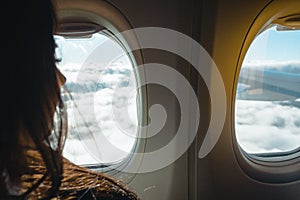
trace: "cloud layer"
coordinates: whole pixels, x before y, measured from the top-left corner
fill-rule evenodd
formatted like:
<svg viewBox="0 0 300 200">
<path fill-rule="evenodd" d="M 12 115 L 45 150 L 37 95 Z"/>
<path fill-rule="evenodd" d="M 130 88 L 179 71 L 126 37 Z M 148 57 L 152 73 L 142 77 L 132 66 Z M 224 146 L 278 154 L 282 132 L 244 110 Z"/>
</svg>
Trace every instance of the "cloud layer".
<svg viewBox="0 0 300 200">
<path fill-rule="evenodd" d="M 278 101 L 270 101 L 248 100 L 237 98 L 236 102 L 235 115 L 236 133 L 237 139 L 241 147 L 248 153 L 259 153 L 284 152 L 294 150 L 300 146 L 300 104 L 299 99 L 293 99 Z M 243 68 L 256 68 L 283 72 L 296 74 L 300 74 L 300 62 L 253 62 L 244 64 Z M 283 84 L 279 82 L 278 85 Z"/>
</svg>

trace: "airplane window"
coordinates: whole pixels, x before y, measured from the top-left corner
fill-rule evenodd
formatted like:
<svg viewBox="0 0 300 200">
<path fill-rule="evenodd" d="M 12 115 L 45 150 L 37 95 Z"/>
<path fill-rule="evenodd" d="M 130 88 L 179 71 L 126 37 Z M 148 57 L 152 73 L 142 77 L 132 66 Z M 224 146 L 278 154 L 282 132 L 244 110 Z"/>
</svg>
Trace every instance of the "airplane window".
<svg viewBox="0 0 300 200">
<path fill-rule="evenodd" d="M 243 150 L 249 154 L 264 155 L 282 155 L 296 151 L 300 144 L 300 30 L 284 27 L 277 25 L 273 25 L 261 33 L 255 38 L 247 52 L 240 71 L 236 93 L 235 122 L 236 135 L 238 143 Z"/>
<path fill-rule="evenodd" d="M 120 43 L 107 32 L 102 31 L 93 35 L 82 37 L 69 37 L 55 36 L 55 40 L 57 45 L 56 55 L 58 68 L 66 76 L 67 80 L 65 85 L 66 89 L 70 95 L 64 93 L 63 97 L 68 110 L 68 135 L 63 153 L 66 158 L 79 165 L 97 165 L 105 166 L 122 161 L 128 156 L 134 147 L 136 141 L 138 117 L 138 105 L 136 100 L 139 94 L 131 88 L 136 89 L 136 81 L 134 69 L 130 58 Z M 127 114 L 121 112 L 117 117 L 113 107 L 123 107 L 127 108 Z M 120 127 L 120 119 L 122 123 Z"/>
</svg>

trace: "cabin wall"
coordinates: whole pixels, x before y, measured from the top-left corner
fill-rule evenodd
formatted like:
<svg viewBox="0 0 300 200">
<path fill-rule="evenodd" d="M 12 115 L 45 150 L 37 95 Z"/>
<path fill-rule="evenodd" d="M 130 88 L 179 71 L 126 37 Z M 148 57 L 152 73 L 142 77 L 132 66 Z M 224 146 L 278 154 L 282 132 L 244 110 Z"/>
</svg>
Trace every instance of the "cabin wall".
<svg viewBox="0 0 300 200">
<path fill-rule="evenodd" d="M 172 0 L 162 1 L 158 0 L 150 1 L 138 1 L 140 0 L 127 1 L 109 0 L 109 2 L 119 9 L 128 20 L 133 28 L 146 27 L 158 27 L 170 29 L 178 31 L 190 36 L 193 34 L 194 7 L 195 1 L 189 1 Z M 141 198 L 145 200 L 162 199 L 188 199 L 189 193 L 189 165 L 188 167 L 189 157 L 187 151 L 176 161 L 172 164 L 160 170 L 147 173 L 136 174 L 134 178 L 130 183 L 130 187 L 137 191 Z M 147 85 L 148 109 L 154 104 L 161 104 L 166 110 L 168 115 L 166 124 L 162 130 L 155 136 L 147 139 L 146 148 L 146 152 L 154 151 L 165 145 L 175 136 L 180 120 L 180 109 L 176 97 L 167 89 L 158 85 Z M 171 67 L 177 70 L 181 73 L 188 79 L 190 74 L 190 67 L 188 63 L 181 58 L 165 51 L 149 49 L 143 49 L 144 63 L 160 63 Z M 174 80 L 175 87 L 181 87 Z"/>
<path fill-rule="evenodd" d="M 215 11 L 206 13 L 203 18 L 202 38 L 201 42 L 209 52 L 217 65 L 223 77 L 227 95 L 227 116 L 222 134 L 217 144 L 214 148 L 209 157 L 204 160 L 198 160 L 198 182 L 201 183 L 198 187 L 198 199 L 277 199 L 299 199 L 299 182 L 294 182 L 286 184 L 271 184 L 258 181 L 248 176 L 246 172 L 239 165 L 233 143 L 234 137 L 234 107 L 235 89 L 234 85 L 236 77 L 236 73 L 238 73 L 238 63 L 240 54 L 249 30 L 256 18 L 260 13 L 271 1 L 267 0 L 259 1 L 236 1 L 232 0 L 224 1 L 213 1 L 207 0 L 206 3 L 210 5 L 218 5 L 214 7 Z M 211 166 L 211 180 L 209 181 L 203 175 Z M 205 171 L 203 171 L 203 164 L 207 159 L 209 164 Z M 204 187 L 209 187 L 208 192 L 211 192 L 211 195 L 207 196 L 207 192 L 203 191 Z M 207 29 L 212 29 L 213 36 L 205 33 Z M 274 7 L 279 10 L 281 7 Z"/>
</svg>

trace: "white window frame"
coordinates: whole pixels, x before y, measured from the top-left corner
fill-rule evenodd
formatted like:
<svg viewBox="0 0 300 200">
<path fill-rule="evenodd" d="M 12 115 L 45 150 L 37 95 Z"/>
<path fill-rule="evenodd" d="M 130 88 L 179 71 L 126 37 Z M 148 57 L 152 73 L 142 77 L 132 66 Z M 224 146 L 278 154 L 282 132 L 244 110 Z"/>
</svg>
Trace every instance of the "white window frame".
<svg viewBox="0 0 300 200">
<path fill-rule="evenodd" d="M 235 155 L 241 169 L 251 178 L 261 182 L 275 184 L 281 184 L 296 181 L 300 179 L 300 149 L 296 149 L 292 151 L 281 154 L 269 156 L 259 156 L 246 153 L 239 145 L 236 138 L 235 127 L 235 118 L 233 114 L 232 119 L 232 129 L 233 131 L 232 138 Z M 235 98 L 240 69 L 241 69 L 243 61 L 249 47 L 257 35 L 273 24 L 278 24 L 284 26 L 294 26 L 298 23 L 300 28 L 300 21 L 296 21 L 292 19 L 299 19 L 300 13 L 300 2 L 294 1 L 291 3 L 287 1 L 271 1 L 257 16 L 249 29 L 240 52 L 239 59 L 237 65 L 237 70 L 235 76 L 235 80 L 233 89 L 232 110 L 235 114 Z"/>
<path fill-rule="evenodd" d="M 125 50 L 132 63 L 136 77 L 139 96 L 137 106 L 139 106 L 138 111 L 139 126 L 148 124 L 147 87 L 141 87 L 145 80 L 145 74 L 142 68 L 138 67 L 144 63 L 143 58 L 142 51 L 140 50 L 131 51 L 131 47 L 139 46 L 138 40 L 132 35 L 128 36 L 128 35 L 125 36 L 118 34 L 124 31 L 132 29 L 132 27 L 124 15 L 110 3 L 103 1 L 89 1 L 89 4 L 85 4 L 80 0 L 67 0 L 63 1 L 57 1 L 57 10 L 56 10 L 60 23 L 80 23 L 85 22 L 98 25 L 104 28 L 106 33 L 113 37 Z M 90 166 L 92 168 L 97 171 L 106 173 L 115 177 L 121 176 L 122 172 L 133 171 L 133 169 L 138 170 L 143 158 L 142 154 L 144 153 L 146 141 L 142 136 L 146 135 L 145 129 L 139 128 L 136 143 L 130 155 L 125 159 L 117 164 L 109 165 L 104 165 Z M 122 178 L 123 183 L 128 183 L 133 179 L 136 174 L 133 173 L 127 174 L 126 179 Z"/>
</svg>

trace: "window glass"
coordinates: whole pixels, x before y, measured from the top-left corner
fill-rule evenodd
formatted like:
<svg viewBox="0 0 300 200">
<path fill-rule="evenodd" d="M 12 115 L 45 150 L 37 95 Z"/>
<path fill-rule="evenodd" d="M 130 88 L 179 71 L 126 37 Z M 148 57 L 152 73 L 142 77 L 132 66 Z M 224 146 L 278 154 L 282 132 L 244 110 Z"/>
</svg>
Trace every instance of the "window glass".
<svg viewBox="0 0 300 200">
<path fill-rule="evenodd" d="M 138 118 L 137 100 L 138 94 L 136 91 L 136 78 L 131 60 L 119 43 L 106 32 L 101 32 L 85 37 L 64 38 L 59 36 L 54 36 L 57 44 L 56 57 L 58 61 L 58 67 L 67 79 L 65 86 L 63 98 L 67 107 L 68 115 L 68 135 L 63 153 L 65 157 L 77 164 L 84 165 L 104 164 L 105 165 L 119 162 L 128 156 L 134 147 L 136 141 Z M 123 108 L 121 113 L 119 108 Z"/>
<path fill-rule="evenodd" d="M 286 153 L 297 149 L 300 145 L 300 31 L 298 30 L 285 28 L 274 25 L 264 31 L 255 38 L 250 47 L 246 55 L 241 67 L 236 94 L 235 123 L 236 135 L 238 143 L 247 153 L 272 155 Z"/>
</svg>

